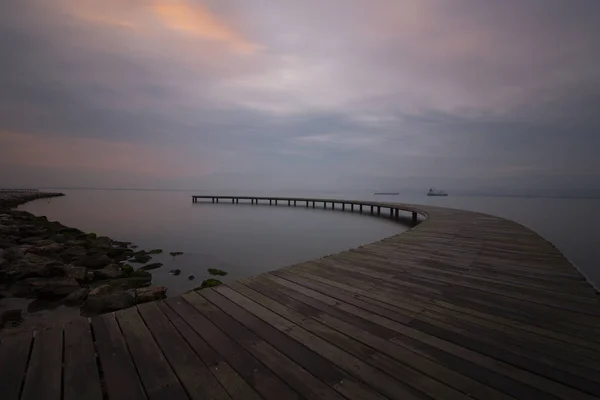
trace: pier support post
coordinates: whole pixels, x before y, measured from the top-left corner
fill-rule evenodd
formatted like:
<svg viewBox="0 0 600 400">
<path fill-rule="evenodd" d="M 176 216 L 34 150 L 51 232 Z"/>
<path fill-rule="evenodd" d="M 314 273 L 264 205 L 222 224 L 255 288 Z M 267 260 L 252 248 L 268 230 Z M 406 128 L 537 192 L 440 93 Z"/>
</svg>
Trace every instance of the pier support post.
<svg viewBox="0 0 600 400">
<path fill-rule="evenodd" d="M 292 205 L 291 204 L 291 202 L 289 199 L 288 201 L 288 206 Z"/>
<path fill-rule="evenodd" d="M 342 203 L 342 211 L 345 211 L 345 203 Z"/>
<path fill-rule="evenodd" d="M 218 202 L 219 204 L 219 198 L 215 198 L 217 204 Z"/>
<path fill-rule="evenodd" d="M 312 208 L 315 208 L 315 201 L 312 201 Z"/>
<path fill-rule="evenodd" d="M 309 206 L 309 202 L 307 199 L 306 204 L 306 208 L 310 207 Z"/>
<path fill-rule="evenodd" d="M 374 207 L 372 206 L 370 206 L 370 214 L 373 215 L 373 213 Z"/>
<path fill-rule="evenodd" d="M 269 205 L 272 205 L 272 199 L 269 199 Z"/>
<path fill-rule="evenodd" d="M 236 198 L 236 204 L 239 204 L 239 198 Z"/>
<path fill-rule="evenodd" d="M 294 200 L 294 207 L 296 207 L 296 200 Z"/>
<path fill-rule="evenodd" d="M 415 224 L 417 221 L 418 216 L 416 212 L 412 212 L 412 220 Z"/>
<path fill-rule="evenodd" d="M 333 201 L 331 204 L 331 209 L 333 210 L 335 206 L 335 204 Z"/>
<path fill-rule="evenodd" d="M 377 208 L 377 215 L 380 216 L 381 214 L 381 208 L 379 205 Z"/>
<path fill-rule="evenodd" d="M 355 211 L 354 210 L 354 204 L 351 204 L 351 212 Z"/>
<path fill-rule="evenodd" d="M 279 204 L 278 203 L 278 201 L 276 198 L 275 200 L 275 205 Z"/>
<path fill-rule="evenodd" d="M 359 206 L 359 210 L 362 215 L 363 212 L 363 205 L 362 204 Z"/>
<path fill-rule="evenodd" d="M 393 210 L 394 209 L 390 208 L 390 218 L 393 218 Z"/>
<path fill-rule="evenodd" d="M 399 217 L 399 210 L 397 209 L 394 210 L 395 214 L 395 219 L 397 220 Z"/>
<path fill-rule="evenodd" d="M 231 200 L 232 204 L 235 204 L 235 198 L 232 198 Z"/>
<path fill-rule="evenodd" d="M 323 205 L 324 209 L 326 209 L 326 206 L 327 202 L 323 202 L 325 203 Z"/>
</svg>

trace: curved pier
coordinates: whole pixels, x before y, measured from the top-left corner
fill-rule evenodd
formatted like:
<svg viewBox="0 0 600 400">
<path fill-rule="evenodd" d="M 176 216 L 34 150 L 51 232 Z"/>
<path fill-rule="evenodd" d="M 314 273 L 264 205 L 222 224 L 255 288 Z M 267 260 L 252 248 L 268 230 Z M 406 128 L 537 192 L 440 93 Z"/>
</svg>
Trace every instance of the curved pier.
<svg viewBox="0 0 600 400">
<path fill-rule="evenodd" d="M 307 398 L 330 399 L 536 399 L 591 400 L 600 397 L 600 303 L 594 289 L 553 245 L 520 224 L 489 215 L 437 207 L 343 200 L 269 197 L 194 196 L 193 201 L 270 203 L 274 205 L 322 206 L 358 212 L 361 206 L 395 218 L 401 212 L 426 216 L 425 220 L 407 232 L 351 250 L 159 302 L 151 303 L 97 317 L 77 320 L 65 326 L 2 338 L 0 345 L 0 392 L 2 398 L 129 399 L 286 399 Z"/>
</svg>

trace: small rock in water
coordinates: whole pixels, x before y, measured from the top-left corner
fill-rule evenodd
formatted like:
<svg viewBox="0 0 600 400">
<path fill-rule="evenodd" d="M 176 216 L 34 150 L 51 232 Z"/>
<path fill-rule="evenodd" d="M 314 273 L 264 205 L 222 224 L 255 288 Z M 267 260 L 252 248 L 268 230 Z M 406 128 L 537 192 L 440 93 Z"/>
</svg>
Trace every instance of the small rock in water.
<svg viewBox="0 0 600 400">
<path fill-rule="evenodd" d="M 215 275 L 223 276 L 227 275 L 227 272 L 216 268 L 209 268 L 206 270 L 210 273 L 208 274 Z"/>
<path fill-rule="evenodd" d="M 181 270 L 179 269 L 174 269 L 170 271 L 169 270 L 169 274 L 174 275 L 176 276 L 181 274 Z"/>
<path fill-rule="evenodd" d="M 143 266 L 139 268 L 139 270 L 143 270 L 145 271 L 154 269 L 159 268 L 164 264 L 160 263 L 151 263 L 153 264 L 148 264 Z"/>
<path fill-rule="evenodd" d="M 188 278 L 188 280 L 192 280 L 196 278 L 195 277 L 194 275 L 189 275 Z"/>
<path fill-rule="evenodd" d="M 174 257 L 177 256 L 181 255 L 184 253 L 182 252 L 170 252 L 169 254 Z"/>
</svg>

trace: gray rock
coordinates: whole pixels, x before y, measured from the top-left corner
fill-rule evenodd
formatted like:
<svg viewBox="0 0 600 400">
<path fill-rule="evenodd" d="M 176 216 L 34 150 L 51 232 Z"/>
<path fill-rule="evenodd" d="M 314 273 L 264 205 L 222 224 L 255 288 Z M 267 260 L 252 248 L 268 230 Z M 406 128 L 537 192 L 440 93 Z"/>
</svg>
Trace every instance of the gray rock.
<svg viewBox="0 0 600 400">
<path fill-rule="evenodd" d="M 135 292 L 131 291 L 111 292 L 99 295 L 92 295 L 91 290 L 82 308 L 88 314 L 94 314 L 110 312 L 130 307 L 135 304 Z"/>
<path fill-rule="evenodd" d="M 169 270 L 169 274 L 174 275 L 176 276 L 181 274 L 181 270 L 179 269 L 174 269 L 170 271 Z"/>
<path fill-rule="evenodd" d="M 53 242 L 48 243 L 50 244 L 46 244 L 40 245 L 39 242 L 36 246 L 29 249 L 28 252 L 39 255 L 48 256 L 54 256 L 58 253 L 63 250 L 64 245 L 59 243 Z"/>
<path fill-rule="evenodd" d="M 52 298 L 63 297 L 81 288 L 74 278 L 61 277 L 59 278 L 31 278 L 27 279 L 22 283 L 28 287 L 28 295 L 39 298 Z"/>
<path fill-rule="evenodd" d="M 83 267 L 79 267 L 68 264 L 67 265 L 63 265 L 62 268 L 64 272 L 67 277 L 72 278 L 80 282 L 83 282 L 89 279 L 88 278 L 87 272 L 88 272 L 87 268 Z"/>
<path fill-rule="evenodd" d="M 150 263 L 152 264 L 145 265 L 140 267 L 138 270 L 141 270 L 146 271 L 162 267 L 163 264 L 161 263 Z"/>
<path fill-rule="evenodd" d="M 22 310 L 20 309 L 13 309 L 11 310 L 7 310 L 3 312 L 0 315 L 0 328 L 4 327 L 8 323 L 18 323 L 22 321 Z"/>
<path fill-rule="evenodd" d="M 167 288 L 162 286 L 154 286 L 145 288 L 135 289 L 135 303 L 138 304 L 151 301 L 154 301 L 166 298 L 166 294 Z"/>
<path fill-rule="evenodd" d="M 62 234 L 57 234 L 53 236 L 50 239 L 57 243 L 62 243 L 60 244 L 67 242 L 68 239 L 66 235 Z"/>
<path fill-rule="evenodd" d="M 71 293 L 66 297 L 65 296 L 64 302 L 65 304 L 71 306 L 78 305 L 84 302 L 86 299 L 88 295 L 90 290 L 86 288 L 81 288 L 77 290 L 76 290 Z"/>
<path fill-rule="evenodd" d="M 96 279 L 111 279 L 123 277 L 125 275 L 123 271 L 121 271 L 118 267 L 116 268 L 112 268 L 110 264 L 109 266 L 107 266 L 107 267 L 93 271 L 95 280 Z"/>
<path fill-rule="evenodd" d="M 151 285 L 151 276 L 147 277 L 130 276 L 130 277 L 117 278 L 104 282 L 102 286 L 110 286 L 116 290 L 117 288 L 124 289 L 128 289 L 144 287 Z"/>
<path fill-rule="evenodd" d="M 29 253 L 13 262 L 7 267 L 3 269 L 3 273 L 5 279 L 14 280 L 18 280 L 35 277 L 43 277 L 62 276 L 64 273 L 61 267 L 62 263 L 53 259 Z"/>
<path fill-rule="evenodd" d="M 87 253 L 86 249 L 82 247 L 78 246 L 74 246 L 68 247 L 61 252 L 61 256 L 64 260 L 69 261 L 71 261 L 85 257 Z"/>
<path fill-rule="evenodd" d="M 110 264 L 111 264 L 112 260 L 105 254 L 94 255 L 85 257 L 75 262 L 78 265 L 92 269 L 100 269 L 105 267 Z"/>
</svg>

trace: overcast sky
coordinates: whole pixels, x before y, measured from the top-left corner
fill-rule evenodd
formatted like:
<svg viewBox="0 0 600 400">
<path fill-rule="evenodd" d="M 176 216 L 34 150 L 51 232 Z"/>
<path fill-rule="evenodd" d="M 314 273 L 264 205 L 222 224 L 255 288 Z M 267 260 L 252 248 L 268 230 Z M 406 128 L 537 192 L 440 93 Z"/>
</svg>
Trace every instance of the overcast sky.
<svg viewBox="0 0 600 400">
<path fill-rule="evenodd" d="M 1 0 L 0 11 L 0 186 L 92 186 L 99 187 L 222 188 L 252 186 L 268 189 L 307 188 L 360 188 L 385 190 L 439 186 L 447 190 L 508 190 L 522 188 L 600 191 L 600 0 L 513 0 L 491 1 L 457 0 L 306 0 Z"/>
</svg>

